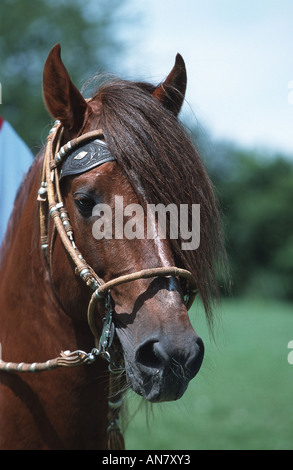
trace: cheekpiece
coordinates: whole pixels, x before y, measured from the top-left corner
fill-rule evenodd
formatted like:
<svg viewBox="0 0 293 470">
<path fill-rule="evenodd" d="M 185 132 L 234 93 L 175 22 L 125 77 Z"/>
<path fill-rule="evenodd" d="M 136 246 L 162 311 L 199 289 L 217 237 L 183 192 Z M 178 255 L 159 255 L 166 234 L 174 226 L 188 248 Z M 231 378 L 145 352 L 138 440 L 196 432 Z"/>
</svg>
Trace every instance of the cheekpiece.
<svg viewBox="0 0 293 470">
<path fill-rule="evenodd" d="M 81 146 L 68 155 L 63 164 L 60 173 L 60 179 L 66 176 L 80 174 L 88 171 L 104 163 L 116 160 L 111 154 L 105 142 L 101 140 L 97 139 Z"/>
</svg>

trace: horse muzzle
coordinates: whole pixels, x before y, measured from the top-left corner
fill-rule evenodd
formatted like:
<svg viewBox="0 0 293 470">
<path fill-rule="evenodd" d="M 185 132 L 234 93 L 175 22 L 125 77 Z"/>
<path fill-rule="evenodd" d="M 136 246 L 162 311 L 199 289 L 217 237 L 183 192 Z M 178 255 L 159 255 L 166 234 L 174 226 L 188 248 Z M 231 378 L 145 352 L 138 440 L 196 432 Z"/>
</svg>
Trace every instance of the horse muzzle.
<svg viewBox="0 0 293 470">
<path fill-rule="evenodd" d="M 166 336 L 160 339 L 157 337 L 150 338 L 144 341 L 135 351 L 133 358 L 127 357 L 125 363 L 127 376 L 129 384 L 134 391 L 150 402 L 159 402 L 176 400 L 182 397 L 191 379 L 195 377 L 201 366 L 204 354 L 204 344 L 200 337 L 194 334 L 185 345 L 184 348 L 175 348 L 173 339 Z"/>
</svg>

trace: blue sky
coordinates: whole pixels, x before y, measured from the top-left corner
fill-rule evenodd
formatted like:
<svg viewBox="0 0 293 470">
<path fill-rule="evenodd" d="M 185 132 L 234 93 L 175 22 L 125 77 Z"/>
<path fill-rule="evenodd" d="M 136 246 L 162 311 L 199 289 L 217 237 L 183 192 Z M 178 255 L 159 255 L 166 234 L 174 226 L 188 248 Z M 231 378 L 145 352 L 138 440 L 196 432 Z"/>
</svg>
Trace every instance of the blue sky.
<svg viewBox="0 0 293 470">
<path fill-rule="evenodd" d="M 188 75 L 187 103 L 183 110 L 183 115 L 189 115 L 192 111 L 198 120 L 213 138 L 233 140 L 247 147 L 263 147 L 273 151 L 280 150 L 293 157 L 293 99 L 290 104 L 289 94 L 293 89 L 288 87 L 293 78 L 293 0 L 209 0 L 129 0 L 127 10 L 130 15 L 138 15 L 138 22 L 129 22 L 122 35 L 133 45 L 128 50 L 125 67 L 128 78 L 149 80 L 155 83 L 163 79 L 172 68 L 176 53 L 180 52 L 185 59 Z"/>
</svg>

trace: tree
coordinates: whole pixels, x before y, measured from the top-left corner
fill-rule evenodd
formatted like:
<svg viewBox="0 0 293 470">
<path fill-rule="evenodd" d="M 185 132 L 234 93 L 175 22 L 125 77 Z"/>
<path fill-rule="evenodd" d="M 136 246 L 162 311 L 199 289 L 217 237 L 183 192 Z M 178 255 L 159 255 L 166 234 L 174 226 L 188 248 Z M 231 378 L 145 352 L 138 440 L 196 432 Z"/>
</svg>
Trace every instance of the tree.
<svg viewBox="0 0 293 470">
<path fill-rule="evenodd" d="M 293 190 L 293 164 L 292 160 L 282 155 L 251 149 L 244 149 L 232 143 L 213 141 L 204 132 L 194 129 L 192 133 L 215 187 L 223 215 L 223 220 L 227 251 L 231 268 L 231 276 L 234 295 L 240 294 L 259 295 L 274 298 L 293 300 L 293 221 L 292 212 Z"/>
<path fill-rule="evenodd" d="M 0 114 L 11 123 L 18 133 L 36 153 L 40 142 L 41 135 L 45 139 L 49 125 L 49 118 L 42 101 L 42 69 L 47 56 L 51 48 L 59 41 L 62 46 L 62 57 L 73 79 L 78 87 L 92 75 L 98 72 L 111 71 L 113 62 L 123 48 L 116 32 L 120 20 L 119 15 L 125 0 L 102 0 L 85 2 L 81 0 L 1 0 L 0 7 L 0 80 L 2 87 L 2 104 L 0 108 Z"/>
</svg>

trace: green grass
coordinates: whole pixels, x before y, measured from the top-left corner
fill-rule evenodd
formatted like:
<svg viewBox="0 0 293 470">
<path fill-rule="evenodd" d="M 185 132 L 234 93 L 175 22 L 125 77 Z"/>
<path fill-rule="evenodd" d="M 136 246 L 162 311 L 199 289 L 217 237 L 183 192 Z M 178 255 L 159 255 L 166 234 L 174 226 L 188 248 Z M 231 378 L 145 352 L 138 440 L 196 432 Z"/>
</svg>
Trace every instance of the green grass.
<svg viewBox="0 0 293 470">
<path fill-rule="evenodd" d="M 288 363 L 288 342 L 293 339 L 293 305 L 271 301 L 243 299 L 245 300 L 224 300 L 215 327 L 215 341 L 210 338 L 202 310 L 199 305 L 195 305 L 190 312 L 191 319 L 196 330 L 205 341 L 206 353 L 203 365 L 199 374 L 190 384 L 184 396 L 177 402 L 141 407 L 130 422 L 126 432 L 126 449 L 131 450 L 139 449 L 158 450 L 195 450 L 218 449 L 222 450 L 247 449 L 293 449 L 293 366 Z M 131 394 L 129 402 L 130 413 L 137 409 L 140 400 Z"/>
</svg>

